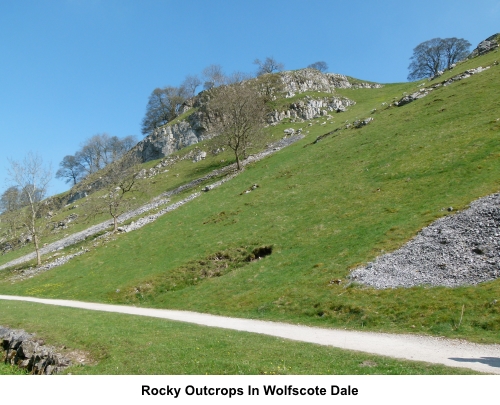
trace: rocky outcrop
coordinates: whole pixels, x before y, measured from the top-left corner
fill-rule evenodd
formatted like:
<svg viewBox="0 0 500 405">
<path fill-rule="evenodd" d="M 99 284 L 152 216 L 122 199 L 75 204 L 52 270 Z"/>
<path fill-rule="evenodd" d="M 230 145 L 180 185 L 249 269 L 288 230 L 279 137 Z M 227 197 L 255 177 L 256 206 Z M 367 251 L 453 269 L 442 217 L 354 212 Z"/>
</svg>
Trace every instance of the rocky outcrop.
<svg viewBox="0 0 500 405">
<path fill-rule="evenodd" d="M 213 134 L 209 119 L 206 114 L 198 111 L 190 115 L 185 121 L 181 121 L 172 125 L 168 125 L 154 130 L 151 134 L 133 148 L 134 153 L 144 162 L 161 158 L 169 155 L 176 151 L 188 146 L 195 144 L 205 139 L 209 139 Z"/>
<path fill-rule="evenodd" d="M 293 97 L 295 94 L 302 93 L 309 91 L 318 91 L 330 93 L 334 92 L 336 88 L 379 88 L 383 86 L 379 84 L 366 83 L 352 84 L 345 75 L 330 73 L 323 73 L 315 69 L 308 68 L 295 71 L 286 71 L 279 73 L 281 77 L 287 97 Z"/>
<path fill-rule="evenodd" d="M 302 100 L 288 105 L 286 109 L 282 111 L 274 110 L 268 117 L 268 124 L 276 124 L 287 118 L 294 120 L 309 120 L 318 117 L 328 115 L 329 112 L 338 112 L 345 111 L 347 107 L 356 104 L 353 100 L 348 99 L 344 97 L 336 97 L 336 96 L 321 98 L 312 98 L 307 96 Z"/>
<path fill-rule="evenodd" d="M 42 340 L 36 339 L 34 335 L 28 333 L 23 330 L 16 330 L 7 328 L 0 326 L 0 342 L 1 344 L 0 361 L 24 369 L 31 374 L 56 374 L 71 365 L 71 360 L 59 353 L 57 353 L 55 348 L 50 346 L 46 346 Z"/>
<path fill-rule="evenodd" d="M 489 37 L 480 43 L 478 45 L 472 52 L 469 56 L 469 58 L 471 58 L 485 54 L 494 50 L 498 48 L 499 47 L 500 39 L 500 32 Z"/>
<path fill-rule="evenodd" d="M 480 73 L 490 68 L 490 66 L 483 67 L 479 66 L 478 68 L 473 69 L 469 69 L 462 73 L 454 76 L 447 80 L 433 85 L 429 87 L 425 87 L 418 90 L 418 91 L 411 94 L 406 94 L 398 101 L 393 103 L 394 105 L 400 107 L 410 103 L 416 100 L 424 97 L 437 88 L 443 86 L 447 86 L 453 83 L 467 78 L 475 74 Z"/>
<path fill-rule="evenodd" d="M 500 192 L 474 201 L 467 210 L 439 219 L 424 229 L 412 240 L 395 252 L 378 257 L 375 261 L 353 271 L 350 276 L 351 280 L 380 289 L 423 285 L 455 287 L 462 285 L 471 285 L 500 278 Z M 449 206 L 448 211 L 454 210 Z"/>
<path fill-rule="evenodd" d="M 183 106 L 182 113 L 188 112 L 191 108 L 196 110 L 184 120 L 164 126 L 155 130 L 133 148 L 133 152 L 144 162 L 161 158 L 169 155 L 176 151 L 204 140 L 209 139 L 216 134 L 212 123 L 214 118 L 207 113 L 203 106 L 206 101 L 204 97 L 197 96 L 187 101 Z M 315 69 L 308 68 L 295 71 L 287 71 L 279 73 L 283 86 L 285 97 L 292 97 L 297 94 L 309 91 L 319 91 L 333 94 L 336 88 L 380 88 L 381 84 L 365 83 L 351 83 L 346 76 L 333 73 L 322 73 Z M 340 97 L 307 98 L 292 104 L 282 111 L 274 111 L 269 115 L 268 124 L 275 124 L 286 118 L 306 120 L 326 114 L 332 111 L 343 111 L 355 102 L 346 98 Z"/>
</svg>

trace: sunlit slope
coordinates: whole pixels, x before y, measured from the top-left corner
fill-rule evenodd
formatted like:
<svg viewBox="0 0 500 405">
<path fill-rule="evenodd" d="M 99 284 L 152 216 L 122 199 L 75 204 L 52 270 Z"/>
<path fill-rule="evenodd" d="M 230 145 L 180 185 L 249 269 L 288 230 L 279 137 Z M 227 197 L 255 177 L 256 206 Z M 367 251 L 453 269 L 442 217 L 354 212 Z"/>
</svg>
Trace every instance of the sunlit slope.
<svg viewBox="0 0 500 405">
<path fill-rule="evenodd" d="M 333 123 L 321 125 L 325 120 L 319 119 L 309 128 L 306 123 L 282 124 L 278 129 L 302 127 L 310 132 L 303 140 L 248 168 L 233 180 L 138 231 L 123 235 L 106 246 L 81 256 L 67 264 L 26 281 L 12 284 L 4 277 L 0 287 L 2 293 L 78 299 L 186 309 L 215 313 L 345 327 L 435 333 L 497 341 L 500 328 L 499 308 L 487 304 L 500 296 L 500 281 L 458 289 L 420 288 L 379 291 L 357 286 L 346 287 L 349 270 L 405 243 L 421 228 L 441 216 L 451 214 L 442 208 L 462 209 L 474 199 L 500 190 L 500 67 L 495 67 L 444 88 L 436 89 L 428 96 L 402 107 L 382 106 L 405 93 L 416 91 L 418 83 L 387 85 L 380 89 L 343 89 L 339 93 L 355 100 L 357 104 L 344 113 L 333 115 Z M 273 253 L 261 259 L 224 267 L 217 275 L 203 272 L 204 265 L 219 252 L 239 248 L 252 248 L 273 245 Z M 356 119 L 372 116 L 374 121 L 361 129 L 342 129 L 313 144 L 317 137 Z M 467 62 L 446 75 L 451 76 L 467 68 L 490 64 L 499 56 L 497 52 Z M 460 328 L 456 328 L 462 305 L 467 309 Z M 259 188 L 249 193 L 243 193 L 254 183 Z"/>
</svg>

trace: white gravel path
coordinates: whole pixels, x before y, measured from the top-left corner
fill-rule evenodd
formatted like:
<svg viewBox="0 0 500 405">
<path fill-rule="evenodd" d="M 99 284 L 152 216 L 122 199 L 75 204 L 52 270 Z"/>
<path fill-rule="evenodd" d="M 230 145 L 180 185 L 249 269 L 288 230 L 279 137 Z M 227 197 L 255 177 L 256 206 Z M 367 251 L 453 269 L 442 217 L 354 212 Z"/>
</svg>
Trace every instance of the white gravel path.
<svg viewBox="0 0 500 405">
<path fill-rule="evenodd" d="M 154 317 L 214 327 L 257 333 L 294 340 L 359 351 L 402 359 L 441 364 L 453 367 L 463 367 L 486 373 L 500 374 L 500 344 L 488 345 L 471 343 L 466 341 L 424 336 L 351 331 L 319 328 L 265 321 L 218 316 L 187 311 L 155 309 L 74 301 L 0 295 L 0 299 L 32 302 L 44 304 L 134 315 Z"/>
</svg>

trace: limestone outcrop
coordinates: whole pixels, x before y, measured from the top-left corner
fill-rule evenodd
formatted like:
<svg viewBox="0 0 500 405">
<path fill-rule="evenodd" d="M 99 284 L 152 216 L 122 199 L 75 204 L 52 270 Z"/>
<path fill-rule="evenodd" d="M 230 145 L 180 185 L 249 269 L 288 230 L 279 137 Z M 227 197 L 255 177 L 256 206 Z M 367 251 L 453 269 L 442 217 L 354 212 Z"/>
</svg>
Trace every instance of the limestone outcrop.
<svg viewBox="0 0 500 405">
<path fill-rule="evenodd" d="M 379 88 L 383 85 L 372 83 L 362 83 L 354 84 L 350 82 L 346 75 L 331 73 L 322 73 L 315 69 L 308 68 L 294 71 L 286 71 L 279 73 L 281 77 L 287 97 L 293 97 L 295 94 L 302 93 L 309 91 L 318 91 L 330 93 L 334 92 L 336 88 Z"/>
<path fill-rule="evenodd" d="M 183 120 L 156 129 L 133 148 L 133 152 L 144 162 L 165 157 L 183 148 L 213 137 L 215 133 L 212 116 L 203 107 L 205 100 L 198 96 L 186 102 L 182 109 L 183 114 L 194 108 L 194 112 Z M 322 73 L 315 69 L 307 68 L 295 71 L 287 71 L 279 73 L 283 86 L 283 91 L 286 97 L 290 98 L 298 94 L 310 91 L 315 91 L 327 93 L 334 93 L 336 88 L 380 88 L 381 84 L 365 83 L 352 83 L 347 76 L 333 73 Z M 287 118 L 302 120 L 307 120 L 327 114 L 333 111 L 342 112 L 349 106 L 355 104 L 352 100 L 338 96 L 313 98 L 309 97 L 291 104 L 281 111 L 276 110 L 271 112 L 268 118 L 268 123 L 274 125 Z"/>
<path fill-rule="evenodd" d="M 471 58 L 485 54 L 494 50 L 498 48 L 500 43 L 500 32 L 489 37 L 480 43 L 478 45 L 472 52 L 469 56 L 469 58 Z"/>
<path fill-rule="evenodd" d="M 47 346 L 33 335 L 28 333 L 23 330 L 15 330 L 0 326 L 0 341 L 1 347 L 0 356 L 0 360 L 11 365 L 16 365 L 21 368 L 32 374 L 56 374 L 71 365 L 71 360 L 59 353 L 57 353 L 55 347 Z"/>
<path fill-rule="evenodd" d="M 347 107 L 354 105 L 354 101 L 344 97 L 340 97 L 336 96 L 320 98 L 314 98 L 307 96 L 305 99 L 292 103 L 285 109 L 281 111 L 276 110 L 272 111 L 268 117 L 268 124 L 276 124 L 287 118 L 294 120 L 309 120 L 320 116 L 324 116 L 333 111 L 338 112 L 345 111 Z"/>
</svg>

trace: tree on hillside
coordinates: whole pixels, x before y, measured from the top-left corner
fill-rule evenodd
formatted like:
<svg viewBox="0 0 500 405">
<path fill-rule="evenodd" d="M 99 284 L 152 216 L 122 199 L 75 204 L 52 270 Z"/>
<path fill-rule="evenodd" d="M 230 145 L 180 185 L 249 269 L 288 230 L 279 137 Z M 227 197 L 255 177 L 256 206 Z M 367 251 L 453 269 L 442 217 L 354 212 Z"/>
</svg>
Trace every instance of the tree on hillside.
<svg viewBox="0 0 500 405">
<path fill-rule="evenodd" d="M 181 87 L 165 86 L 167 87 L 154 89 L 149 98 L 146 110 L 146 114 L 142 123 L 142 133 L 145 135 L 151 132 L 155 129 L 165 124 L 174 119 L 179 115 L 181 106 L 188 97 L 189 96 L 185 88 Z"/>
<path fill-rule="evenodd" d="M 137 142 L 136 137 L 131 135 L 121 138 L 104 133 L 102 134 L 97 134 L 87 139 L 83 144 L 80 150 L 73 155 L 66 155 L 59 164 L 60 168 L 56 174 L 57 178 L 65 179 L 67 183 L 73 183 L 74 186 L 85 177 L 102 169 L 111 163 L 119 159 L 127 153 Z"/>
<path fill-rule="evenodd" d="M 439 74 L 437 73 L 446 68 L 450 68 L 452 64 L 462 59 L 467 56 L 470 43 L 464 39 L 450 38 L 443 39 L 439 38 L 434 38 L 420 44 L 414 48 L 412 57 L 410 58 L 411 62 L 408 68 L 410 72 L 408 76 L 408 80 L 417 80 L 426 77 L 433 77 Z"/>
<path fill-rule="evenodd" d="M 452 38 L 447 38 L 443 40 L 443 49 L 444 51 L 445 65 L 448 70 L 451 66 L 451 65 L 457 62 L 466 58 L 469 53 L 469 49 L 471 46 L 470 42 L 464 39 L 459 39 L 454 37 Z"/>
<path fill-rule="evenodd" d="M 196 75 L 188 75 L 184 80 L 181 85 L 182 88 L 184 88 L 188 97 L 192 97 L 196 94 L 196 90 L 202 83 L 201 79 Z"/>
<path fill-rule="evenodd" d="M 73 183 L 74 186 L 80 181 L 84 174 L 85 170 L 77 156 L 71 155 L 66 155 L 60 163 L 60 167 L 56 174 L 56 178 L 64 179 L 66 183 Z"/>
<path fill-rule="evenodd" d="M 105 193 L 101 196 L 94 196 L 89 199 L 87 203 L 88 218 L 92 218 L 101 213 L 108 213 L 113 219 L 113 224 L 114 232 L 116 232 L 118 227 L 118 217 L 130 209 L 132 204 L 132 195 L 137 193 L 144 192 L 144 183 L 139 180 L 140 167 L 138 158 L 132 154 L 128 154 L 121 159 L 110 164 L 105 170 L 103 177 L 105 184 L 103 188 Z"/>
<path fill-rule="evenodd" d="M 284 68 L 284 64 L 279 62 L 273 57 L 266 57 L 266 58 L 263 62 L 259 59 L 255 59 L 253 63 L 257 65 L 258 67 L 257 73 L 257 77 L 267 73 L 272 73 L 282 71 Z"/>
<path fill-rule="evenodd" d="M 0 221 L 4 234 L 11 241 L 7 244 L 11 246 L 16 244 L 19 236 L 19 230 L 21 227 L 20 214 L 16 211 L 23 207 L 23 202 L 21 198 L 21 192 L 17 186 L 12 186 L 5 190 L 0 197 L 0 214 L 1 212 Z"/>
<path fill-rule="evenodd" d="M 0 212 L 7 212 L 14 211 L 18 209 L 24 205 L 21 198 L 21 193 L 18 186 L 12 186 L 5 190 L 0 197 Z"/>
<path fill-rule="evenodd" d="M 217 64 L 213 64 L 208 66 L 203 70 L 202 75 L 205 80 L 204 85 L 204 89 L 206 90 L 223 85 L 226 81 L 226 77 L 221 66 Z"/>
<path fill-rule="evenodd" d="M 10 161 L 10 167 L 8 170 L 8 176 L 10 180 L 20 192 L 20 200 L 26 205 L 23 209 L 19 211 L 19 218 L 23 225 L 29 233 L 35 249 L 37 260 L 37 265 L 41 265 L 41 259 L 40 250 L 41 238 L 46 228 L 44 218 L 46 213 L 47 207 L 43 200 L 46 196 L 49 183 L 52 177 L 52 172 L 49 166 L 44 165 L 42 158 L 36 154 L 29 153 L 22 162 L 14 161 Z"/>
<path fill-rule="evenodd" d="M 261 137 L 267 111 L 264 97 L 259 92 L 255 85 L 250 82 L 246 81 L 230 85 L 223 86 L 217 89 L 214 93 L 208 104 L 208 109 L 216 118 L 215 127 L 218 134 L 213 140 L 214 144 L 217 146 L 227 147 L 233 151 L 236 159 L 237 169 L 241 170 L 241 159 L 246 157 L 247 152 L 249 148 L 256 145 Z"/>
<path fill-rule="evenodd" d="M 317 70 L 323 73 L 327 71 L 328 70 L 328 66 L 326 62 L 322 61 L 319 61 L 308 65 L 308 68 L 312 68 Z"/>
</svg>

